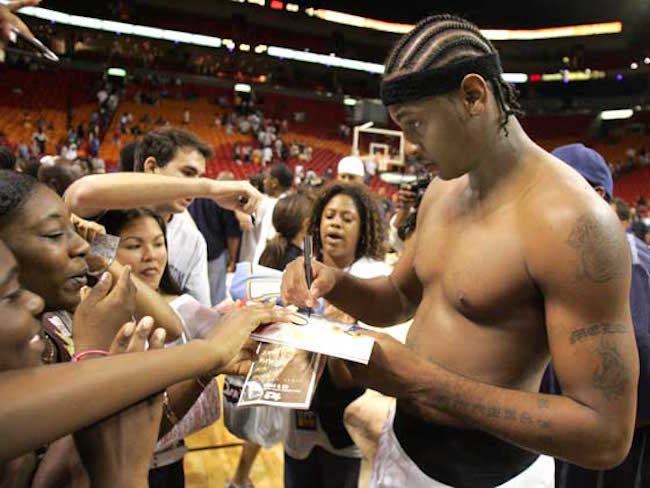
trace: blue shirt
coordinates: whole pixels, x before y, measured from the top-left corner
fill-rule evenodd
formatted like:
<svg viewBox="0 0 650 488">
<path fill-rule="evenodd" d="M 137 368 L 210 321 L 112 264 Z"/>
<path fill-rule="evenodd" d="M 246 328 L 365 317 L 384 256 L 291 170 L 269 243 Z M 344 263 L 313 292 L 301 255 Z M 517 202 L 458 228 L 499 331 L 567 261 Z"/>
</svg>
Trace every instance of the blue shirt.
<svg viewBox="0 0 650 488">
<path fill-rule="evenodd" d="M 632 256 L 632 280 L 630 294 L 630 304 L 636 339 L 639 352 L 640 369 L 638 396 L 637 423 L 644 426 L 650 426 L 650 248 L 642 241 L 629 232 L 627 236 Z"/>
<path fill-rule="evenodd" d="M 208 261 L 214 260 L 220 257 L 223 252 L 227 249 L 227 239 L 230 237 L 241 237 L 241 232 L 236 217 L 232 211 L 224 209 L 212 200 L 208 199 L 200 198 L 194 200 L 188 209 L 194 220 L 199 230 L 205 239 L 207 244 L 207 249 Z"/>
</svg>

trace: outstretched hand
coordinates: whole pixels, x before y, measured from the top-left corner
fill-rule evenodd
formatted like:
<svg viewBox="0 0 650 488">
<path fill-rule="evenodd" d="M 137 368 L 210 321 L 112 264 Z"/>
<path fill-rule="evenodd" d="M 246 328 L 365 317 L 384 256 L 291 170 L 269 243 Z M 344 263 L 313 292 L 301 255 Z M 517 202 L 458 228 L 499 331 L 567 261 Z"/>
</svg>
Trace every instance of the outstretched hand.
<svg viewBox="0 0 650 488">
<path fill-rule="evenodd" d="M 15 15 L 15 12 L 24 7 L 31 6 L 35 6 L 39 4 L 41 0 L 16 0 L 0 6 L 0 34 L 4 42 L 8 41 L 15 42 L 16 40 L 16 35 L 14 30 L 18 30 L 28 38 L 34 38 L 33 34 L 20 18 Z"/>
<path fill-rule="evenodd" d="M 255 342 L 249 340 L 250 334 L 261 325 L 277 322 L 291 322 L 296 317 L 293 313 L 285 309 L 277 308 L 273 303 L 267 304 L 256 304 L 236 308 L 223 316 L 213 327 L 205 339 L 212 347 L 216 354 L 213 374 L 227 373 L 232 374 L 245 374 L 249 368 L 255 352 Z M 235 373 L 235 371 L 244 371 L 244 373 Z"/>
<path fill-rule="evenodd" d="M 74 439 L 93 486 L 146 486 L 150 460 L 157 441 L 162 413 L 162 393 L 141 401 L 89 427 L 75 433 Z M 160 328 L 154 330 L 154 323 L 152 317 L 144 317 L 137 325 L 133 322 L 126 323 L 119 330 L 110 348 L 111 354 L 118 354 L 144 351 L 147 339 L 150 349 L 163 349 L 165 339 L 165 330 Z"/>
<path fill-rule="evenodd" d="M 211 198 L 220 206 L 229 210 L 238 210 L 248 214 L 255 212 L 262 198 L 262 194 L 249 183 L 245 181 L 217 181 L 215 184 L 215 190 Z"/>
<path fill-rule="evenodd" d="M 89 243 L 93 241 L 97 235 L 105 235 L 106 233 L 105 227 L 99 223 L 83 219 L 72 213 L 70 215 L 70 219 L 77 233 L 85 240 Z"/>
<path fill-rule="evenodd" d="M 106 271 L 95 286 L 91 289 L 82 289 L 82 299 L 73 316 L 73 322 L 75 349 L 79 351 L 91 349 L 97 349 L 108 350 L 117 332 L 122 325 L 133 318 L 135 310 L 136 289 L 130 277 L 130 269 L 127 265 L 113 287 L 113 277 Z"/>
</svg>

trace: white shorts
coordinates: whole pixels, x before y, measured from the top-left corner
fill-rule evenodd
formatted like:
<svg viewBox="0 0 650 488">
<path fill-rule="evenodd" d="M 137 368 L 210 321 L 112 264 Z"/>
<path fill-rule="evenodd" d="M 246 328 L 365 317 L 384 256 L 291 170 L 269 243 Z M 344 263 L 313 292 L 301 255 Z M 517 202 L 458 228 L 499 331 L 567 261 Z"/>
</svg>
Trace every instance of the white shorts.
<svg viewBox="0 0 650 488">
<path fill-rule="evenodd" d="M 451 486 L 435 480 L 427 476 L 408 456 L 404 451 L 395 435 L 393 428 L 393 421 L 395 414 L 395 409 L 393 408 L 381 434 L 370 485 L 373 488 L 453 488 Z M 554 479 L 555 463 L 552 457 L 540 455 L 536 461 L 520 474 L 495 488 L 553 488 L 555 484 Z"/>
</svg>

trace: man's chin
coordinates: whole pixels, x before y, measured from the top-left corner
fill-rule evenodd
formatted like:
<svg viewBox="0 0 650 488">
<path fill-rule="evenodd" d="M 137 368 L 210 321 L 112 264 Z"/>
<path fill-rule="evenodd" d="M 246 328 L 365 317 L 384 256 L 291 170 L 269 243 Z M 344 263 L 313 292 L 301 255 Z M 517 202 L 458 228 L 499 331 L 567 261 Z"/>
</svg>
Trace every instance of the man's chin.
<svg viewBox="0 0 650 488">
<path fill-rule="evenodd" d="M 453 170 L 446 170 L 446 171 L 439 167 L 439 170 L 436 176 L 443 180 L 447 181 L 455 179 L 467 174 L 467 171 L 462 171 L 457 169 Z"/>
</svg>

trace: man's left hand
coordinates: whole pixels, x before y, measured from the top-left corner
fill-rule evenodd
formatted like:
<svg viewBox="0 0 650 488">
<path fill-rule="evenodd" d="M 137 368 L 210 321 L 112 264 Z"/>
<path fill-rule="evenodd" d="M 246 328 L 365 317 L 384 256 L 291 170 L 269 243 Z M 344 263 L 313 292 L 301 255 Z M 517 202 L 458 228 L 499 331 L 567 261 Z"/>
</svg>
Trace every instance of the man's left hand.
<svg viewBox="0 0 650 488">
<path fill-rule="evenodd" d="M 338 360 L 339 366 L 344 366 L 348 371 L 353 381 L 358 385 L 373 389 L 385 395 L 400 398 L 407 397 L 411 389 L 410 380 L 416 378 L 419 365 L 426 361 L 418 356 L 413 350 L 387 334 L 364 329 L 358 333 L 373 338 L 375 342 L 368 365 Z"/>
</svg>

